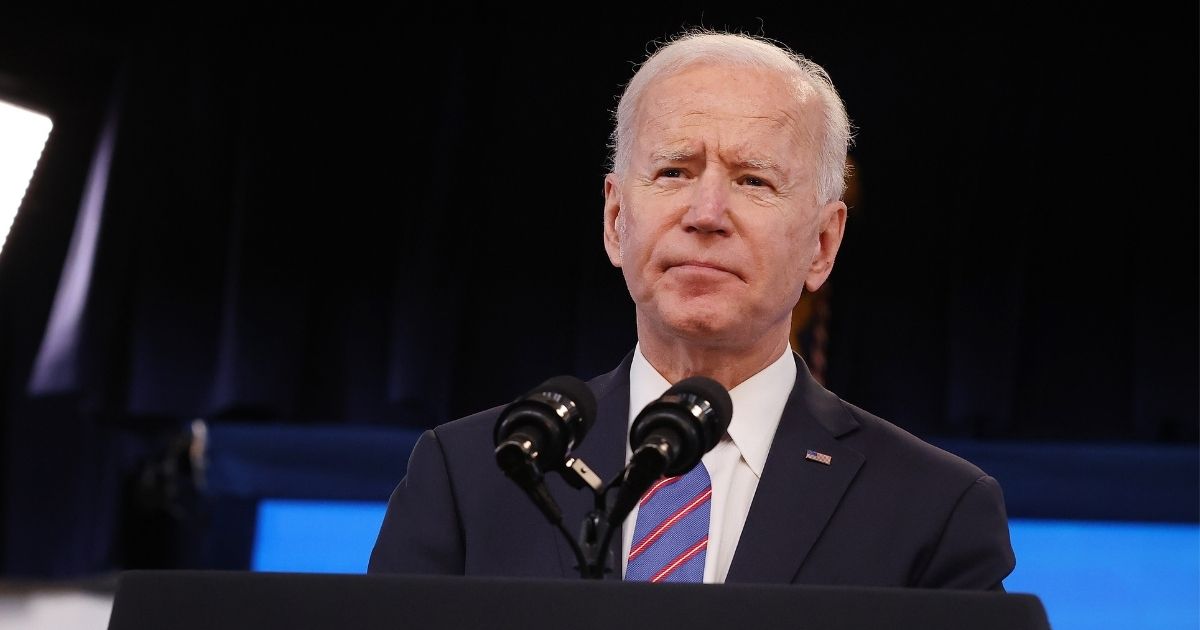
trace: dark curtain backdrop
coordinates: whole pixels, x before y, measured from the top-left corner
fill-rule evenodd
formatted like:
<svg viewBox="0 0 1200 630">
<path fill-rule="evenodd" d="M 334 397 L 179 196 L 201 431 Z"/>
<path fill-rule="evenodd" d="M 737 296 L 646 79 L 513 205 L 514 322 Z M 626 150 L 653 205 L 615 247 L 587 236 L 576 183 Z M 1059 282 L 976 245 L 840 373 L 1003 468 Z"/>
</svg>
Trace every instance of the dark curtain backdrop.
<svg viewBox="0 0 1200 630">
<path fill-rule="evenodd" d="M 962 27 L 895 25 L 833 29 L 784 13 L 749 18 L 697 12 L 565 25 L 553 15 L 450 9 L 360 23 L 213 27 L 4 25 L 0 30 L 0 95 L 50 113 L 56 126 L 0 262 L 0 446 L 3 450 L 0 562 L 9 575 L 68 575 L 135 564 L 136 550 L 117 542 L 131 482 L 192 418 L 426 427 L 506 401 L 555 373 L 593 376 L 613 367 L 635 344 L 631 301 L 601 247 L 602 177 L 614 98 L 651 41 L 698 23 L 766 32 L 826 66 L 846 100 L 859 137 L 853 152 L 861 194 L 830 287 L 829 387 L 843 397 L 922 436 L 1193 444 L 1197 439 L 1197 68 L 1195 16 Z M 26 390 L 73 227 L 87 167 L 109 108 L 120 118 L 116 149 L 72 388 L 54 395 L 30 396 Z"/>
</svg>

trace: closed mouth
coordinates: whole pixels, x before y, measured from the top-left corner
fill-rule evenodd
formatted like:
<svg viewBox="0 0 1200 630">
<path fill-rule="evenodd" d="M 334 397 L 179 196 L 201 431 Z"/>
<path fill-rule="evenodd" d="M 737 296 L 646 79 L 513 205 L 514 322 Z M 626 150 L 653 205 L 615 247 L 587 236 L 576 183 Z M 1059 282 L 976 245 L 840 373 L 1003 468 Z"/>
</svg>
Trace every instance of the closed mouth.
<svg viewBox="0 0 1200 630">
<path fill-rule="evenodd" d="M 694 261 L 688 260 L 675 263 L 668 266 L 668 269 L 676 267 L 681 268 L 689 268 L 709 269 L 722 272 L 727 273 L 741 279 L 741 276 L 735 272 L 718 264 L 702 261 Z"/>
</svg>

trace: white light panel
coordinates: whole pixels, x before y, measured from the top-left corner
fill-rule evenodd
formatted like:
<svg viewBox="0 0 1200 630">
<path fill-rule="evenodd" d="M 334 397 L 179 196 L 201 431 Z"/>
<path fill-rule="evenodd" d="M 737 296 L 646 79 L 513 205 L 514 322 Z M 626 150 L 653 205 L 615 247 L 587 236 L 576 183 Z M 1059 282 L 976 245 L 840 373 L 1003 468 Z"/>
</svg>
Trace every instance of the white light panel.
<svg viewBox="0 0 1200 630">
<path fill-rule="evenodd" d="M 48 116 L 22 108 L 0 100 L 0 252 L 3 247 L 41 155 L 53 125 Z"/>
</svg>

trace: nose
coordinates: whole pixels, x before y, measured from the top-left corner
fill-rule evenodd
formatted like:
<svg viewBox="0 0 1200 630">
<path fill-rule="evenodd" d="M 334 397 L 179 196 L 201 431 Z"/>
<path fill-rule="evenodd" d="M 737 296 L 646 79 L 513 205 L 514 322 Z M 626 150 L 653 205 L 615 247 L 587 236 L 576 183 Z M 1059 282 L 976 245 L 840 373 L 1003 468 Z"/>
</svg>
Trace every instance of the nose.
<svg viewBox="0 0 1200 630">
<path fill-rule="evenodd" d="M 713 233 L 727 237 L 732 231 L 732 224 L 730 216 L 731 187 L 728 179 L 716 168 L 708 168 L 700 175 L 699 180 L 692 188 L 693 194 L 689 200 L 689 204 L 681 219 L 681 225 L 688 233 Z"/>
</svg>

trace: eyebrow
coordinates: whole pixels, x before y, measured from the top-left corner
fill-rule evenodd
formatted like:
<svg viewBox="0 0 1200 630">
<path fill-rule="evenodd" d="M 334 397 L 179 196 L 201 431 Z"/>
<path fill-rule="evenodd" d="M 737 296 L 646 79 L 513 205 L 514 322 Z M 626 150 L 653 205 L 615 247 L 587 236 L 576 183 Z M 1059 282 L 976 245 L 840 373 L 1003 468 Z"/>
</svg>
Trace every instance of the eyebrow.
<svg viewBox="0 0 1200 630">
<path fill-rule="evenodd" d="M 771 177 L 777 180 L 777 183 L 782 183 L 789 179 L 788 175 L 785 171 L 779 164 L 772 160 L 764 158 L 745 158 L 734 163 L 735 167 L 740 170 L 755 170 L 769 173 Z"/>
<path fill-rule="evenodd" d="M 695 150 L 684 148 L 664 148 L 654 151 L 651 155 L 651 163 L 670 162 L 687 162 L 695 158 L 697 154 Z M 773 160 L 766 158 L 745 158 L 733 163 L 733 166 L 739 169 L 750 169 L 770 172 L 780 176 L 784 174 L 783 169 Z"/>
<path fill-rule="evenodd" d="M 778 172 L 783 172 L 777 163 L 769 159 L 764 159 L 750 158 L 741 160 L 735 163 L 735 167 Z"/>
<path fill-rule="evenodd" d="M 695 151 L 688 149 L 665 148 L 652 152 L 651 159 L 652 162 L 660 162 L 664 161 L 671 162 L 684 162 L 693 159 L 696 155 Z"/>
</svg>

